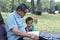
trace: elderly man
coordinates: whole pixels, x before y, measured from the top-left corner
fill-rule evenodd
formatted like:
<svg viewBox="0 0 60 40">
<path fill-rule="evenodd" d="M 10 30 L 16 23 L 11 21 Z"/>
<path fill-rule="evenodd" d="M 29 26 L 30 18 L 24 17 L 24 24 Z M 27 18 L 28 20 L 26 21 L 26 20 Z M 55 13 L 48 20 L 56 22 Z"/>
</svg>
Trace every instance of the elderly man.
<svg viewBox="0 0 60 40">
<path fill-rule="evenodd" d="M 5 30 L 6 28 L 7 36 L 8 40 L 23 40 L 23 37 L 28 37 L 34 40 L 38 40 L 39 38 L 39 37 L 33 34 L 30 34 L 26 33 L 24 26 L 23 20 L 22 19 L 25 15 L 27 11 L 27 7 L 24 3 L 20 3 L 22 4 L 19 4 L 15 11 L 9 14 L 6 19 L 6 24 L 5 22 L 6 25 Z"/>
</svg>

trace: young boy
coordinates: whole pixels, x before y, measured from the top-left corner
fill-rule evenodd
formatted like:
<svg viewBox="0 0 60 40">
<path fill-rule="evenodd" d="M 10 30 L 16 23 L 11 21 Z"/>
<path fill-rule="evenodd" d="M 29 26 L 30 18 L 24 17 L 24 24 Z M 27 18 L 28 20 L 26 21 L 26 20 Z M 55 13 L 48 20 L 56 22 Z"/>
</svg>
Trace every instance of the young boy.
<svg viewBox="0 0 60 40">
<path fill-rule="evenodd" d="M 25 21 L 27 25 L 25 29 L 26 29 L 26 32 L 34 31 L 33 19 L 32 17 L 27 17 Z"/>
</svg>

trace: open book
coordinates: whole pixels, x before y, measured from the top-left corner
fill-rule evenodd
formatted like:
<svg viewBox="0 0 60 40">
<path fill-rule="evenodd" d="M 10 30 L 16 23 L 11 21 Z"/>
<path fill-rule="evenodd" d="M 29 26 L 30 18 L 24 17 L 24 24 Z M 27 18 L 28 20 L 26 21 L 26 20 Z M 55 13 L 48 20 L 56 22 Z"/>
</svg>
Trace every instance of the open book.
<svg viewBox="0 0 60 40">
<path fill-rule="evenodd" d="M 32 32 L 28 32 L 28 33 L 37 35 L 38 37 L 40 32 L 41 31 L 30 31 Z"/>
</svg>

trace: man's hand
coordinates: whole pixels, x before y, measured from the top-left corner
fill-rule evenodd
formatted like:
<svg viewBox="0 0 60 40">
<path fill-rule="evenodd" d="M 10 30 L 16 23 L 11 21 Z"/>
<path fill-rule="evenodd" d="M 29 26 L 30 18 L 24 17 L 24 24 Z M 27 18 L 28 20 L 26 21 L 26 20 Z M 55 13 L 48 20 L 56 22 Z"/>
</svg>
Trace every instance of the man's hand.
<svg viewBox="0 0 60 40">
<path fill-rule="evenodd" d="M 38 40 L 39 38 L 37 35 L 33 34 L 29 34 L 31 39 L 34 40 Z"/>
</svg>

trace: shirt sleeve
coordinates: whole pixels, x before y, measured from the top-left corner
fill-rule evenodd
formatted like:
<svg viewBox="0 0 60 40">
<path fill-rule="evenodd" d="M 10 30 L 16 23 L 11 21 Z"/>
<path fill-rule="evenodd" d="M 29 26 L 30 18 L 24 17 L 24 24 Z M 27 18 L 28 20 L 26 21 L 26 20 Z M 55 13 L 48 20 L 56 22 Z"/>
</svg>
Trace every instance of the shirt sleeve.
<svg viewBox="0 0 60 40">
<path fill-rule="evenodd" d="M 6 21 L 7 23 L 8 29 L 11 30 L 13 28 L 17 27 L 17 24 L 15 18 L 13 16 L 9 16 Z"/>
<path fill-rule="evenodd" d="M 32 26 L 32 31 L 34 31 L 34 26 Z"/>
</svg>

